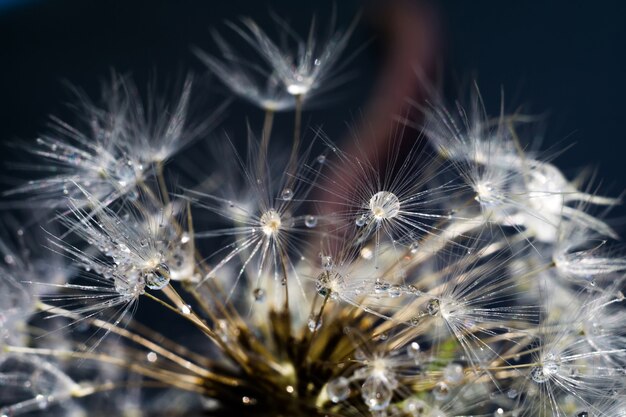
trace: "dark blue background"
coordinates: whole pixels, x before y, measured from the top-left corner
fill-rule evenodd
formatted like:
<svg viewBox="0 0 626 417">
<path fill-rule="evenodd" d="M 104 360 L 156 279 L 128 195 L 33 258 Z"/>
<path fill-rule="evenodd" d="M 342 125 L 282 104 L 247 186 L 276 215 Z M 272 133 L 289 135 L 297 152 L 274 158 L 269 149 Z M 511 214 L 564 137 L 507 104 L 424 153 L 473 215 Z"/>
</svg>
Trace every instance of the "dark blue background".
<svg viewBox="0 0 626 417">
<path fill-rule="evenodd" d="M 576 142 L 576 146 L 559 157 L 559 165 L 573 175 L 578 167 L 591 164 L 597 167 L 606 188 L 614 195 L 625 189 L 626 117 L 626 7 L 622 1 L 457 1 L 432 2 L 438 13 L 444 41 L 438 54 L 448 80 L 477 78 L 487 105 L 493 113 L 498 111 L 501 86 L 506 93 L 509 105 L 527 104 L 533 112 L 547 115 L 544 119 L 546 146 Z M 310 3 L 289 1 L 125 0 L 50 0 L 8 1 L 0 2 L 0 139 L 31 138 L 44 129 L 48 114 L 63 113 L 63 104 L 69 97 L 62 81 L 66 80 L 97 96 L 100 81 L 106 79 L 111 69 L 132 73 L 140 84 L 155 72 L 160 79 L 179 76 L 190 69 L 199 74 L 205 73 L 203 67 L 190 52 L 190 44 L 211 50 L 210 27 L 221 27 L 223 20 L 248 14 L 262 24 L 269 23 L 268 6 L 282 16 L 290 16 L 296 27 L 308 25 L 311 13 L 317 11 L 321 21 L 330 13 L 331 1 Z M 374 37 L 370 47 L 356 58 L 352 65 L 358 72 L 358 77 L 345 87 L 341 100 L 311 114 L 310 119 L 323 124 L 333 137 L 341 136 L 344 121 L 349 121 L 366 102 L 386 46 L 376 33 L 375 16 L 366 18 L 353 39 L 353 48 Z M 340 19 L 346 24 L 363 3 L 353 0 L 337 1 Z M 253 108 L 238 104 L 231 108 L 230 116 L 243 121 L 246 115 L 256 117 Z M 221 91 L 217 82 L 206 91 Z"/>
</svg>

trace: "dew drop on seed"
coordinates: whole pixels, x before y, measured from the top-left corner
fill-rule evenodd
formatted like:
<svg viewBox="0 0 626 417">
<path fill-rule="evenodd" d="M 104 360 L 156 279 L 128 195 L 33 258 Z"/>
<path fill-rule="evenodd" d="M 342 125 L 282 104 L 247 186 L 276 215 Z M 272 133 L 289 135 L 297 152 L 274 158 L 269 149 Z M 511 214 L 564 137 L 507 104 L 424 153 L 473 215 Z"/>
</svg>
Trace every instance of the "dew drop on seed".
<svg viewBox="0 0 626 417">
<path fill-rule="evenodd" d="M 348 398 L 350 394 L 349 379 L 340 376 L 328 382 L 326 388 L 327 394 L 331 401 L 335 403 L 338 403 Z"/>
<path fill-rule="evenodd" d="M 589 417 L 589 413 L 587 411 L 583 411 L 579 413 L 578 412 L 577 417 Z"/>
<path fill-rule="evenodd" d="M 511 389 L 507 391 L 507 397 L 511 399 L 512 399 L 516 398 L 518 393 L 517 390 L 513 389 Z"/>
<path fill-rule="evenodd" d="M 417 363 L 418 363 L 421 356 L 421 352 L 420 345 L 416 342 L 411 342 L 407 347 L 407 353 L 408 357 L 412 359 Z"/>
<path fill-rule="evenodd" d="M 255 301 L 260 302 L 264 301 L 265 297 L 265 291 L 261 288 L 257 288 L 253 290 L 253 294 Z"/>
<path fill-rule="evenodd" d="M 377 341 L 386 341 L 388 338 L 389 337 L 388 333 L 384 332 L 375 337 L 376 342 Z"/>
<path fill-rule="evenodd" d="M 288 201 L 292 199 L 294 195 L 294 193 L 292 189 L 290 188 L 284 188 L 281 194 L 281 198 L 286 201 Z"/>
<path fill-rule="evenodd" d="M 368 260 L 372 259 L 373 255 L 373 251 L 368 247 L 363 247 L 360 252 L 361 257 L 364 259 Z"/>
<path fill-rule="evenodd" d="M 308 329 L 312 332 L 316 331 L 320 329 L 322 325 L 322 318 L 315 314 L 311 314 L 308 319 L 307 323 Z"/>
<path fill-rule="evenodd" d="M 412 417 L 423 417 L 425 412 L 426 406 L 424 402 L 416 398 L 409 398 L 404 402 L 403 409 L 404 413 Z"/>
<path fill-rule="evenodd" d="M 190 236 L 187 232 L 183 232 L 181 236 L 181 243 L 184 244 L 188 243 L 190 240 Z"/>
<path fill-rule="evenodd" d="M 35 397 L 35 399 L 36 403 L 39 409 L 43 410 L 47 408 L 49 404 L 48 399 L 46 396 L 40 394 Z"/>
<path fill-rule="evenodd" d="M 411 254 L 413 254 L 417 253 L 419 246 L 419 245 L 417 241 L 413 242 L 409 245 L 409 250 Z"/>
<path fill-rule="evenodd" d="M 504 410 L 502 408 L 498 408 L 493 414 L 494 417 L 500 417 L 504 415 Z"/>
<path fill-rule="evenodd" d="M 322 154 L 323 155 L 319 155 L 316 160 L 320 164 L 324 164 L 326 161 L 326 156 Z"/>
<path fill-rule="evenodd" d="M 435 387 L 433 390 L 433 396 L 434 396 L 436 400 L 441 401 L 445 400 L 449 397 L 450 393 L 450 389 L 448 385 L 444 382 L 439 382 Z"/>
<path fill-rule="evenodd" d="M 393 396 L 393 390 L 388 379 L 375 376 L 369 376 L 361 386 L 361 394 L 362 398 L 370 410 L 376 411 L 385 410 L 389 405 Z"/>
<path fill-rule="evenodd" d="M 430 316 L 435 316 L 439 313 L 440 307 L 440 303 L 438 299 L 433 299 L 428 302 L 427 309 L 427 311 Z"/>
<path fill-rule="evenodd" d="M 396 195 L 387 191 L 380 191 L 370 198 L 369 203 L 369 208 L 373 217 L 377 220 L 384 220 L 396 217 L 400 211 L 400 201 Z"/>
<path fill-rule="evenodd" d="M 333 260 L 331 256 L 322 256 L 322 268 L 326 271 L 330 271 L 332 270 L 334 265 Z"/>
<path fill-rule="evenodd" d="M 445 382 L 453 384 L 459 384 L 463 379 L 464 375 L 463 368 L 460 364 L 456 363 L 450 363 L 444 368 L 443 373 L 443 378 Z"/>
<path fill-rule="evenodd" d="M 321 60 L 319 59 L 315 59 L 314 61 L 314 65 L 317 66 L 321 65 Z"/>
<path fill-rule="evenodd" d="M 400 286 L 396 285 L 391 285 L 393 286 L 390 286 L 387 293 L 388 293 L 389 297 L 393 298 L 397 298 L 398 297 L 402 294 L 402 290 Z"/>
<path fill-rule="evenodd" d="M 357 227 L 361 227 L 365 225 L 367 220 L 367 217 L 364 215 L 360 215 L 355 221 L 355 223 Z"/>
<path fill-rule="evenodd" d="M 305 225 L 309 228 L 314 228 L 317 224 L 318 221 L 316 216 L 312 215 L 307 215 L 305 218 Z"/>
<path fill-rule="evenodd" d="M 155 290 L 159 290 L 163 288 L 168 285 L 170 278 L 170 272 L 169 268 L 165 263 L 161 263 L 155 268 L 150 272 L 145 275 L 146 286 L 150 289 Z"/>
</svg>

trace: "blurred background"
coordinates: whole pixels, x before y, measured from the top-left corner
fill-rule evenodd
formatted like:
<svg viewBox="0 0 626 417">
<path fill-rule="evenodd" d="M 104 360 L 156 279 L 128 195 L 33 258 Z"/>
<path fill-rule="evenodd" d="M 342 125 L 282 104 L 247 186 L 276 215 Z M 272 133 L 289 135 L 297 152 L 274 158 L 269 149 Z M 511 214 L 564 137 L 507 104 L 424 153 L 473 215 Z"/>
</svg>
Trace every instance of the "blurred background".
<svg viewBox="0 0 626 417">
<path fill-rule="evenodd" d="M 626 113 L 626 3 L 619 1 L 464 1 L 360 1 L 352 0 L 307 2 L 243 0 L 216 1 L 198 0 L 0 0 L 0 139 L 6 143 L 19 139 L 32 140 L 45 129 L 49 114 L 67 115 L 66 103 L 71 98 L 66 83 L 81 87 L 92 97 L 98 97 L 101 82 L 110 77 L 111 70 L 132 74 L 140 87 L 156 74 L 158 80 L 181 79 L 188 70 L 199 76 L 199 94 L 225 98 L 228 91 L 210 76 L 190 50 L 193 45 L 215 53 L 209 29 L 216 28 L 228 39 L 233 33 L 226 28 L 223 21 L 249 15 L 263 27 L 273 26 L 269 11 L 287 19 L 298 32 L 305 34 L 315 12 L 321 28 L 336 6 L 340 26 L 348 26 L 359 10 L 364 14 L 347 50 L 349 81 L 335 91 L 327 92 L 304 113 L 307 126 L 321 126 L 336 143 L 347 135 L 347 124 L 359 125 L 358 120 L 367 119 L 371 130 L 386 129 L 391 116 L 405 111 L 405 97 L 420 98 L 424 93 L 411 65 L 423 67 L 433 83 L 443 85 L 451 101 L 476 78 L 490 114 L 498 114 L 502 89 L 505 93 L 505 108 L 511 111 L 522 105 L 528 111 L 541 116 L 537 134 L 543 137 L 543 149 L 575 143 L 574 147 L 558 157 L 558 164 L 572 178 L 582 166 L 596 166 L 604 192 L 615 196 L 626 189 L 626 130 L 623 125 Z M 259 126 L 263 114 L 238 100 L 229 107 L 222 128 L 236 130 L 248 120 Z M 14 183 L 13 175 L 2 169 L 2 188 Z M 287 122 L 284 129 L 289 132 L 292 126 Z"/>
</svg>

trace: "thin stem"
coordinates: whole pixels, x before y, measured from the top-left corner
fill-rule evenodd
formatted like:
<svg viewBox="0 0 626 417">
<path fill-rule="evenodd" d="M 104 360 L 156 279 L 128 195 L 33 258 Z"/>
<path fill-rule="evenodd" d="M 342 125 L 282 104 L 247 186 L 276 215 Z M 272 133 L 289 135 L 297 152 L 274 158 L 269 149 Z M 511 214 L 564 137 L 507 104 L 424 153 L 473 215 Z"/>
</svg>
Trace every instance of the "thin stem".
<svg viewBox="0 0 626 417">
<path fill-rule="evenodd" d="M 295 110 L 294 133 L 293 138 L 292 149 L 289 161 L 287 168 L 287 174 L 288 178 L 287 183 L 289 187 L 291 184 L 294 180 L 294 175 L 295 175 L 299 149 L 300 145 L 300 136 L 302 113 L 303 95 L 296 95 L 295 97 L 296 101 Z"/>
</svg>

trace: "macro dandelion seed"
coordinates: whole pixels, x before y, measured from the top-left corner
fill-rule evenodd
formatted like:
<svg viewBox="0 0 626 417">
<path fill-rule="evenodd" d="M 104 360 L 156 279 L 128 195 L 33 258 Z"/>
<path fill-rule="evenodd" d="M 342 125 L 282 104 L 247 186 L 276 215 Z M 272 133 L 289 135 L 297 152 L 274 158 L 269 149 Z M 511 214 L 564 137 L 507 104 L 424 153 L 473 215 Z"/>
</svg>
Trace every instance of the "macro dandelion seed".
<svg viewBox="0 0 626 417">
<path fill-rule="evenodd" d="M 395 119 L 385 143 L 364 143 L 367 136 L 356 130 L 347 146 L 323 129 L 327 123 L 307 106 L 321 93 L 338 93 L 351 57 L 348 45 L 359 19 L 340 29 L 333 14 L 326 24 L 313 17 L 307 33 L 275 16 L 279 31 L 276 38 L 249 17 L 228 25 L 234 33 L 213 33 L 219 55 L 194 49 L 195 54 L 232 93 L 257 106 L 256 113 L 224 115 L 224 105 L 206 108 L 208 116 L 197 118 L 195 95 L 201 88 L 189 75 L 169 97 L 150 85 L 145 95 L 128 76 L 114 75 L 96 103 L 79 92 L 74 122 L 54 118 L 47 133 L 17 148 L 25 150 L 38 177 L 7 192 L 0 231 L 0 416 L 210 416 L 214 415 L 344 417 L 625 417 L 626 403 L 625 259 L 617 225 L 609 214 L 622 200 L 607 193 L 591 175 L 572 176 L 557 166 L 556 151 L 544 154 L 527 130 L 538 119 L 519 113 L 490 115 L 476 87 L 467 105 L 447 106 L 442 94 L 425 84 L 426 100 L 407 99 L 423 118 L 409 111 Z M 218 118 L 227 122 L 218 134 L 210 133 Z"/>
</svg>

